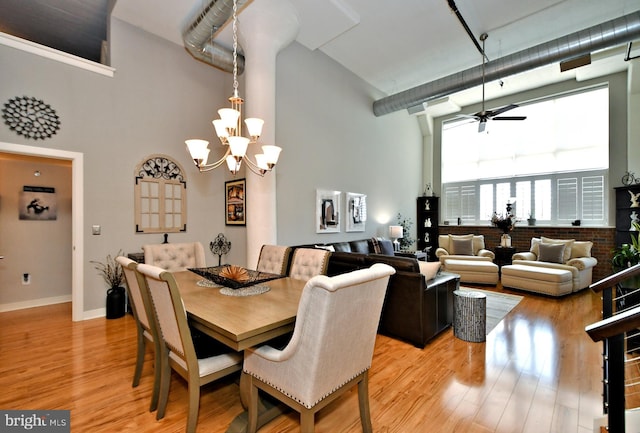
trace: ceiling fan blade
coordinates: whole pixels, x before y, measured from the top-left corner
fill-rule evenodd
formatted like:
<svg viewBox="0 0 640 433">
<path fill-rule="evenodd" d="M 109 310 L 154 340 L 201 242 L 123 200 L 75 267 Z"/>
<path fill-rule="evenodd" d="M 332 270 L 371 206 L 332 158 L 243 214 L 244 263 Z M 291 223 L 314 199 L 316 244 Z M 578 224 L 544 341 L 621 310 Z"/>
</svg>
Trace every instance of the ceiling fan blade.
<svg viewBox="0 0 640 433">
<path fill-rule="evenodd" d="M 497 117 L 493 117 L 492 120 L 524 120 L 528 117 L 524 116 L 501 116 Z"/>
<path fill-rule="evenodd" d="M 518 107 L 519 106 L 515 104 L 512 104 L 490 111 L 488 115 L 492 117 L 499 115 L 505 112 L 513 109 Z"/>
</svg>

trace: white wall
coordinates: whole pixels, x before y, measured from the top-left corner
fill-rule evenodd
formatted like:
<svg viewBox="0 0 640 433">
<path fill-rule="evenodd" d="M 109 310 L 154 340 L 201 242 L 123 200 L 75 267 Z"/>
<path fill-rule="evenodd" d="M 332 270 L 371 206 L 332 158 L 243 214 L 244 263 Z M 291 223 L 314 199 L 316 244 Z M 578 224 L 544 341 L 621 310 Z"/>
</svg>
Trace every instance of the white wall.
<svg viewBox="0 0 640 433">
<path fill-rule="evenodd" d="M 277 88 L 277 143 L 284 148 L 277 171 L 278 242 L 286 245 L 356 239 L 380 235 L 388 237 L 387 227 L 390 221 L 395 222 L 398 211 L 415 221 L 416 198 L 422 191 L 422 138 L 416 118 L 403 111 L 376 118 L 372 111 L 372 102 L 381 96 L 365 83 L 320 52 L 310 52 L 296 42 L 279 54 Z M 343 191 L 341 207 L 343 229 L 341 233 L 315 234 L 315 207 L 316 189 Z M 346 192 L 367 194 L 368 219 L 365 232 L 344 233 L 345 202 L 344 196 Z"/>
</svg>

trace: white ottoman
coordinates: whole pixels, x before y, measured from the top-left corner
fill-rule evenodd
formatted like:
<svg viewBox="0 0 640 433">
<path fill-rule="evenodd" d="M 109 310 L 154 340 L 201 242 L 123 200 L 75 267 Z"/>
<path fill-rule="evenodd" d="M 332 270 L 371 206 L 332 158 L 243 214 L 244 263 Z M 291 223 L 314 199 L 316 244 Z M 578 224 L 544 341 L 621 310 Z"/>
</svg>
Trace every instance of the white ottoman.
<svg viewBox="0 0 640 433">
<path fill-rule="evenodd" d="M 453 292 L 454 296 L 454 335 L 462 340 L 472 342 L 484 342 L 486 339 L 486 294 L 475 291 L 467 291 L 457 290 Z"/>
<path fill-rule="evenodd" d="M 503 286 L 512 288 L 519 289 L 555 296 L 560 296 L 571 293 L 573 289 L 572 273 L 568 270 L 516 264 L 503 266 L 501 270 L 502 273 L 501 280 Z"/>
<path fill-rule="evenodd" d="M 444 271 L 452 273 L 459 274 L 461 282 L 479 283 L 486 284 L 496 284 L 499 279 L 499 267 L 491 261 L 477 260 L 445 259 L 443 269 Z"/>
</svg>

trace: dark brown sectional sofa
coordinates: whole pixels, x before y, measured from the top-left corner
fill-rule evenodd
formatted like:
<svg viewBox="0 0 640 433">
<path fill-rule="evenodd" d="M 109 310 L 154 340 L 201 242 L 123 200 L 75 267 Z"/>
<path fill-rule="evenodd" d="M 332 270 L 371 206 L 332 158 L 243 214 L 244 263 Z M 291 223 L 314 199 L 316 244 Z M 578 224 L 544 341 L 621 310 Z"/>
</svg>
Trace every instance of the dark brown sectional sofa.
<svg viewBox="0 0 640 433">
<path fill-rule="evenodd" d="M 327 275 L 331 276 L 371 266 L 375 263 L 385 263 L 395 268 L 396 272 L 390 279 L 380 323 L 379 332 L 411 343 L 418 347 L 423 348 L 429 340 L 452 324 L 453 318 L 453 291 L 459 287 L 459 275 L 440 272 L 431 280 L 426 281 L 417 259 L 410 257 L 394 256 L 391 241 L 382 242 L 385 246 L 375 245 L 376 241 L 371 239 L 353 240 L 328 244 L 299 245 L 292 248 L 324 248 L 332 246 L 334 250 L 329 258 Z M 387 254 L 382 254 L 375 251 L 383 251 Z"/>
</svg>

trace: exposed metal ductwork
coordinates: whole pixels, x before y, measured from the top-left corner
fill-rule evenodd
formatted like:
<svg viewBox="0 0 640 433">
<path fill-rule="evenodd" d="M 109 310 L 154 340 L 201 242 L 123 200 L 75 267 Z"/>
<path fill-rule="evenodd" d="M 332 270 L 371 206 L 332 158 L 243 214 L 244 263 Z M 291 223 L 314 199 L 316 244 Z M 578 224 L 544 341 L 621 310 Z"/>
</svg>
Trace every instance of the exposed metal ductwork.
<svg viewBox="0 0 640 433">
<path fill-rule="evenodd" d="M 183 33 L 183 41 L 185 47 L 193 57 L 211 65 L 226 72 L 232 72 L 233 68 L 233 55 L 232 50 L 214 42 L 211 36 L 231 18 L 233 9 L 233 0 L 212 0 L 203 10 L 202 12 Z M 242 73 L 244 69 L 244 56 L 238 54 L 237 58 L 238 74 Z M 239 9 L 246 4 L 248 0 L 238 0 L 237 5 Z"/>
<path fill-rule="evenodd" d="M 487 63 L 485 67 L 485 76 L 488 81 L 519 73 L 539 67 L 590 53 L 594 51 L 622 45 L 640 37 L 640 12 L 634 12 L 624 16 L 531 48 L 524 50 Z M 482 81 L 482 65 L 388 96 L 373 102 L 373 111 L 376 116 L 380 116 L 419 105 L 425 102 L 439 98 L 480 85 Z"/>
</svg>

